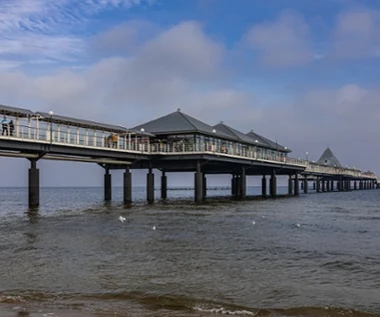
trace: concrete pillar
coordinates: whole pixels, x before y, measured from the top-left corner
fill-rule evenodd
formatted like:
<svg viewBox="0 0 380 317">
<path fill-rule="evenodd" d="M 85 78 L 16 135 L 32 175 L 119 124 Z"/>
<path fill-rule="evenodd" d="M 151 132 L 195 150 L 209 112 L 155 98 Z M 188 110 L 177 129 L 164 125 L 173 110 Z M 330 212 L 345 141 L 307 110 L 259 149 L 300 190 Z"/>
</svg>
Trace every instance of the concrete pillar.
<svg viewBox="0 0 380 317">
<path fill-rule="evenodd" d="M 162 171 L 161 180 L 161 199 L 165 200 L 166 198 L 167 200 L 167 177 L 165 171 Z"/>
<path fill-rule="evenodd" d="M 232 174 L 231 183 L 231 196 L 235 196 L 236 194 L 236 178 L 235 174 Z"/>
<path fill-rule="evenodd" d="M 355 179 L 354 184 L 354 190 L 357 190 L 357 181 Z"/>
<path fill-rule="evenodd" d="M 351 180 L 347 180 L 347 191 L 351 191 Z"/>
<path fill-rule="evenodd" d="M 359 190 L 363 190 L 363 184 L 361 180 L 359 182 Z"/>
<path fill-rule="evenodd" d="M 301 181 L 300 186 L 301 186 L 301 190 L 304 190 L 304 181 Z"/>
<path fill-rule="evenodd" d="M 330 181 L 327 180 L 326 183 L 326 191 L 329 192 L 330 190 Z"/>
<path fill-rule="evenodd" d="M 270 196 L 272 197 L 276 197 L 277 195 L 277 184 L 275 171 L 273 168 L 272 173 L 270 180 Z"/>
<path fill-rule="evenodd" d="M 203 193 L 203 197 L 204 199 L 207 195 L 207 179 L 205 174 L 203 174 L 203 178 L 202 182 L 203 181 L 202 185 Z"/>
<path fill-rule="evenodd" d="M 202 202 L 203 200 L 203 174 L 202 176 L 200 161 L 197 161 L 197 165 L 196 170 L 194 177 L 195 187 L 194 185 L 195 191 L 195 201 L 198 202 Z"/>
<path fill-rule="evenodd" d="M 148 172 L 147 175 L 147 181 L 146 185 L 147 189 L 147 202 L 150 204 L 154 203 L 155 196 L 154 195 L 154 174 L 152 168 L 150 167 Z"/>
<path fill-rule="evenodd" d="M 294 185 L 294 195 L 297 196 L 299 195 L 299 184 L 298 173 L 295 174 Z"/>
<path fill-rule="evenodd" d="M 241 193 L 241 175 L 237 174 L 235 180 L 235 190 L 236 188 L 235 197 L 238 198 L 239 198 Z"/>
<path fill-rule="evenodd" d="M 292 195 L 293 193 L 293 180 L 291 175 L 289 175 L 288 184 L 288 195 Z"/>
<path fill-rule="evenodd" d="M 246 175 L 244 167 L 243 167 L 241 172 L 240 179 L 240 191 L 239 195 L 241 199 L 247 198 L 246 197 Z"/>
<path fill-rule="evenodd" d="M 35 159 L 31 159 L 30 162 L 31 162 L 31 166 L 29 170 L 28 177 L 28 194 L 29 208 L 36 208 L 39 206 L 40 202 L 40 196 L 39 175 L 39 169 L 37 169 L 37 160 Z"/>
<path fill-rule="evenodd" d="M 123 182 L 124 188 L 124 203 L 127 204 L 131 203 L 132 201 L 132 176 L 129 168 L 126 168 L 125 172 L 124 173 L 124 177 Z"/>
<path fill-rule="evenodd" d="M 317 177 L 316 184 L 316 191 L 319 192 L 320 192 L 320 181 L 319 177 Z"/>
<path fill-rule="evenodd" d="M 326 185 L 325 187 L 326 183 L 326 182 L 323 178 L 321 182 L 322 182 L 322 192 L 325 192 L 326 190 Z"/>
<path fill-rule="evenodd" d="M 265 197 L 267 196 L 267 180 L 265 175 L 263 175 L 262 180 L 262 196 Z"/>
<path fill-rule="evenodd" d="M 316 181 L 313 181 L 313 190 L 316 190 Z"/>
<path fill-rule="evenodd" d="M 104 183 L 104 200 L 106 201 L 110 201 L 112 198 L 112 183 L 110 171 L 108 167 L 105 168 Z"/>
<path fill-rule="evenodd" d="M 330 183 L 330 191 L 333 192 L 334 190 L 334 183 L 333 179 Z"/>
<path fill-rule="evenodd" d="M 308 193 L 308 182 L 307 177 L 306 175 L 303 181 L 303 187 L 304 193 Z"/>
</svg>

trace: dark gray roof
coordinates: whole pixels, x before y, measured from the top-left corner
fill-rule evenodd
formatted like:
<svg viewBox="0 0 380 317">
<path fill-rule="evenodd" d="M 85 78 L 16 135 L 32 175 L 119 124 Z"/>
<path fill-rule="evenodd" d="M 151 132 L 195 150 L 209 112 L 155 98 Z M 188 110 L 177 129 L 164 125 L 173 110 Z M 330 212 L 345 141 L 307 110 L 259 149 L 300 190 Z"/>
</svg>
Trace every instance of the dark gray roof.
<svg viewBox="0 0 380 317">
<path fill-rule="evenodd" d="M 0 105 L 0 112 L 2 115 L 6 115 L 22 117 L 31 116 L 35 114 L 31 111 L 27 109 L 20 108 L 3 105 Z"/>
<path fill-rule="evenodd" d="M 111 132 L 120 133 L 127 133 L 132 132 L 141 135 L 154 136 L 150 133 L 144 132 L 136 130 L 126 128 L 118 125 L 114 125 L 102 123 L 90 120 L 86 120 L 70 117 L 53 114 L 52 118 L 52 122 L 57 124 L 61 124 L 74 125 L 84 128 L 104 130 Z M 38 115 L 42 120 L 50 122 L 50 114 L 43 112 L 37 112 L 36 115 Z"/>
<path fill-rule="evenodd" d="M 278 143 L 268 139 L 252 131 L 246 134 L 248 135 L 248 136 L 256 140 L 257 139 L 260 143 L 265 144 L 266 144 L 267 147 L 273 150 L 285 152 L 291 152 L 291 150 L 279 144 Z"/>
<path fill-rule="evenodd" d="M 218 131 L 220 131 L 231 136 L 235 138 L 238 142 L 246 144 L 255 145 L 264 147 L 268 147 L 266 143 L 263 143 L 259 140 L 254 139 L 243 133 L 221 122 L 213 127 L 214 128 Z"/>
<path fill-rule="evenodd" d="M 156 135 L 163 135 L 185 133 L 198 133 L 225 139 L 230 140 L 236 141 L 238 139 L 236 137 L 232 137 L 229 135 L 215 129 L 211 126 L 182 112 L 178 109 L 177 111 L 137 126 L 132 129 L 139 130 L 142 128 Z M 212 131 L 215 130 L 215 133 Z"/>
<path fill-rule="evenodd" d="M 342 166 L 338 160 L 330 149 L 331 148 L 327 148 L 324 152 L 320 158 L 317 162 L 318 164 L 330 166 L 334 167 L 334 166 L 338 167 L 342 167 Z"/>
</svg>

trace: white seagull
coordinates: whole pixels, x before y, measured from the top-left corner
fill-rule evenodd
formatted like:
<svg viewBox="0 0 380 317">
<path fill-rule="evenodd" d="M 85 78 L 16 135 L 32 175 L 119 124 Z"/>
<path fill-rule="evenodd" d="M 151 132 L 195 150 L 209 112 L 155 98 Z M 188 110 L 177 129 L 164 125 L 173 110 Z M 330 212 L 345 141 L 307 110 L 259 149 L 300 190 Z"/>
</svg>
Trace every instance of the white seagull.
<svg viewBox="0 0 380 317">
<path fill-rule="evenodd" d="M 152 229 L 155 230 L 156 230 L 156 226 L 153 226 Z"/>
<path fill-rule="evenodd" d="M 121 216 L 120 215 L 119 220 L 123 223 L 124 223 L 126 219 L 125 217 Z"/>
<path fill-rule="evenodd" d="M 252 224 L 255 225 L 257 223 L 254 221 L 252 221 Z"/>
</svg>

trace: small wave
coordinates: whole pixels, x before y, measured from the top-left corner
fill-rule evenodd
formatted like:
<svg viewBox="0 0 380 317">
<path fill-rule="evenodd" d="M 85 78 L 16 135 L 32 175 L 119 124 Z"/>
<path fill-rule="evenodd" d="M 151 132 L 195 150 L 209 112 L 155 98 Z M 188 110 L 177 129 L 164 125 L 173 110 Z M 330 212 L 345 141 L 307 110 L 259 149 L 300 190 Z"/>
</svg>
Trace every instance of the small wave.
<svg viewBox="0 0 380 317">
<path fill-rule="evenodd" d="M 233 310 L 227 309 L 223 307 L 215 308 L 203 308 L 199 306 L 196 306 L 192 308 L 195 310 L 204 313 L 210 313 L 226 315 L 230 315 L 247 316 L 256 316 L 258 312 L 254 312 L 256 313 L 246 310 Z"/>
<path fill-rule="evenodd" d="M 1 296 L 0 294 L 0 303 L 11 304 L 18 303 L 22 303 L 26 301 L 20 296 Z"/>
</svg>

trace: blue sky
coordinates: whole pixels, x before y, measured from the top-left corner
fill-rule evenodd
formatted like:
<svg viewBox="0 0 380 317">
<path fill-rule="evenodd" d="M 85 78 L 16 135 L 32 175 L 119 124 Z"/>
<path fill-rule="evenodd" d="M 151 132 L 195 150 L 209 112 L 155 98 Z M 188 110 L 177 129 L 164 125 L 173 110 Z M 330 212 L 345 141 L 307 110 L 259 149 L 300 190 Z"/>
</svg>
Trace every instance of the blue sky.
<svg viewBox="0 0 380 317">
<path fill-rule="evenodd" d="M 343 164 L 379 172 L 380 151 L 372 146 L 378 142 L 377 128 L 380 117 L 379 99 L 380 19 L 380 2 L 373 0 L 238 0 L 17 0 L 2 0 L 0 11 L 0 103 L 36 110 L 52 110 L 56 113 L 104 121 L 131 127 L 180 108 L 185 112 L 213 125 L 221 120 L 245 133 L 252 129 L 293 149 L 293 156 L 302 157 L 306 151 L 311 158 L 317 159 L 328 144 Z M 52 170 L 58 178 L 47 172 L 42 175 L 42 185 L 101 185 L 102 170 L 96 166 L 76 163 L 40 162 L 41 169 Z M 2 158 L 7 171 L 19 171 L 16 177 L 7 176 L 0 179 L 0 185 L 26 185 L 27 162 Z M 144 178 L 137 172 L 136 178 L 141 184 Z M 77 183 L 77 174 L 83 175 Z"/>
</svg>

